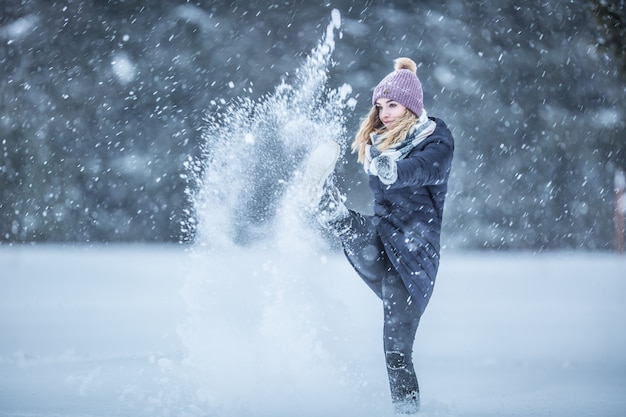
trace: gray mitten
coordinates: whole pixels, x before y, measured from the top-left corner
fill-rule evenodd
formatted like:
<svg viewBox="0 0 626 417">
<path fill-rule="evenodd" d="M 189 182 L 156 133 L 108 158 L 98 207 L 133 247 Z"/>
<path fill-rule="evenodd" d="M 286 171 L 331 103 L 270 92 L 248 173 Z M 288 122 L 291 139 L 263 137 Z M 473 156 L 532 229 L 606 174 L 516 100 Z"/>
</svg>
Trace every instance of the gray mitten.
<svg viewBox="0 0 626 417">
<path fill-rule="evenodd" d="M 380 180 L 383 184 L 388 185 L 395 183 L 398 177 L 397 170 L 396 158 L 394 158 L 394 155 L 383 153 L 372 160 L 370 170 L 373 174 L 378 176 Z"/>
</svg>

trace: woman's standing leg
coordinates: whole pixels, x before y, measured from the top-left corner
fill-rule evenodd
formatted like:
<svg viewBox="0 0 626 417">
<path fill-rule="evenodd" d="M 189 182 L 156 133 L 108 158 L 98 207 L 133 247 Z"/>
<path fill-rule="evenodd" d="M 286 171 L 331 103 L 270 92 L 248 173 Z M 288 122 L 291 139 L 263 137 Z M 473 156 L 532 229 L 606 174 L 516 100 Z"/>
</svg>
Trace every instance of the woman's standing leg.
<svg viewBox="0 0 626 417">
<path fill-rule="evenodd" d="M 420 318 L 420 313 L 417 304 L 413 302 L 400 276 L 390 267 L 382 280 L 382 287 L 384 314 L 383 341 L 390 387 L 392 400 L 397 414 L 412 414 L 419 412 L 419 388 L 412 358 L 415 337 Z"/>
</svg>

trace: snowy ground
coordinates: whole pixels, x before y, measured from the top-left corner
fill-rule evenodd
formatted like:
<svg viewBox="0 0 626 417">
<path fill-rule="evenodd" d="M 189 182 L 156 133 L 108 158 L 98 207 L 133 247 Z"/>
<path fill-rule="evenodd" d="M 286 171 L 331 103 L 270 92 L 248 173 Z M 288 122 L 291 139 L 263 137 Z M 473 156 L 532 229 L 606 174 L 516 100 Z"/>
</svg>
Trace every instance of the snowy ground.
<svg viewBox="0 0 626 417">
<path fill-rule="evenodd" d="M 66 247 L 49 246 L 27 247 L 0 247 L 0 416 L 361 416 L 390 416 L 380 338 L 381 318 L 379 303 L 357 279 L 340 255 L 329 251 L 285 256 L 262 247 L 218 253 L 192 253 L 180 247 L 146 246 Z M 435 294 L 419 328 L 415 351 L 425 416 L 626 416 L 626 256 L 581 253 L 527 254 L 444 253 Z"/>
</svg>

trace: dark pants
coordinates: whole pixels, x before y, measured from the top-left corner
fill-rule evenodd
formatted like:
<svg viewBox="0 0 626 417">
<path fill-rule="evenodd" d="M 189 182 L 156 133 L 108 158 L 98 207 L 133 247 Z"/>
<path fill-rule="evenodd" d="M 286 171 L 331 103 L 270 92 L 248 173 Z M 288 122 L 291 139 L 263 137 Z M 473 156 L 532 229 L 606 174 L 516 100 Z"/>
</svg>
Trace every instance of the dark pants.
<svg viewBox="0 0 626 417">
<path fill-rule="evenodd" d="M 392 400 L 396 407 L 396 411 L 409 414 L 419 409 L 419 389 L 412 359 L 413 346 L 420 317 L 418 306 L 414 303 L 401 278 L 393 267 L 384 250 L 383 245 L 375 230 L 371 216 L 365 216 L 350 210 L 350 216 L 339 221 L 334 227 L 337 231 L 347 258 L 363 280 L 383 302 L 384 321 L 383 332 L 383 343 L 389 379 Z"/>
</svg>

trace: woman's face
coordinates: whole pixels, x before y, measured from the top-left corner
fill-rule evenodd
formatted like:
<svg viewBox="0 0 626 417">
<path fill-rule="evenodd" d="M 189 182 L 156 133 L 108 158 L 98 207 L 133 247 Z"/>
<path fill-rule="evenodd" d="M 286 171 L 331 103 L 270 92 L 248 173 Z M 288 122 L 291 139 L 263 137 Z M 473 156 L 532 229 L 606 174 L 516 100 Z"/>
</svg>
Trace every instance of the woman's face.
<svg viewBox="0 0 626 417">
<path fill-rule="evenodd" d="M 406 107 L 395 101 L 389 99 L 381 98 L 376 101 L 375 105 L 378 111 L 378 115 L 383 124 L 388 128 L 395 122 L 403 116 L 406 111 Z"/>
</svg>

